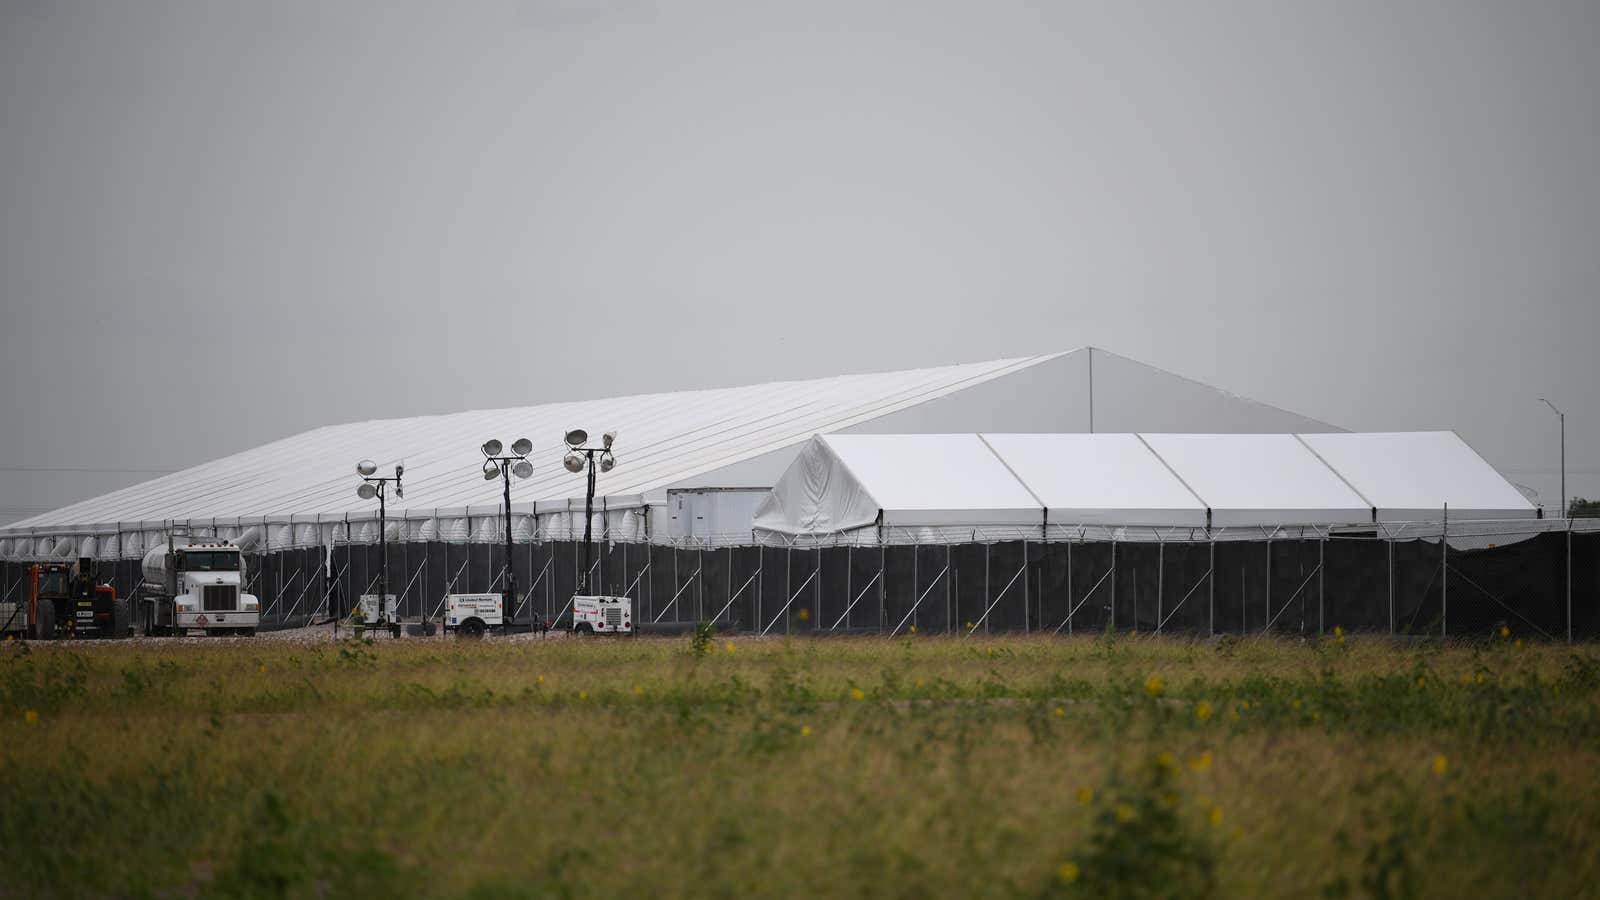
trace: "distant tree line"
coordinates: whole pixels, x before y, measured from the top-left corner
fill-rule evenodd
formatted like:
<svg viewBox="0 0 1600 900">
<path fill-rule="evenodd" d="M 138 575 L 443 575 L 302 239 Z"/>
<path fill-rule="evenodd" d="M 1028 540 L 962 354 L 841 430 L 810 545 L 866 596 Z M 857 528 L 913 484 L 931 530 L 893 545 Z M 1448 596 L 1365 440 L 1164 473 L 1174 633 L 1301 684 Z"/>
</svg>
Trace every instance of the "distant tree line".
<svg viewBox="0 0 1600 900">
<path fill-rule="evenodd" d="M 1568 518 L 1575 518 L 1584 517 L 1591 518 L 1600 518 L 1600 500 L 1590 500 L 1575 496 L 1571 501 L 1568 510 Z"/>
</svg>

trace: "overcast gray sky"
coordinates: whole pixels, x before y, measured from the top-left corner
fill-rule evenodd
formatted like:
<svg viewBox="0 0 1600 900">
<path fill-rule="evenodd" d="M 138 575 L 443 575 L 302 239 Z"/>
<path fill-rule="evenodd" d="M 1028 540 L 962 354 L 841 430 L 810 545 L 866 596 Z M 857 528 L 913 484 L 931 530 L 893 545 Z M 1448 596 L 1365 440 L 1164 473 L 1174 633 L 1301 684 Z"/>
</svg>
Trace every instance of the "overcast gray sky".
<svg viewBox="0 0 1600 900">
<path fill-rule="evenodd" d="M 1571 494 L 1600 490 L 1600 3 L 1421 2 L 1227 3 L 805 3 L 534 0 L 469 3 L 0 0 L 0 523 L 150 477 L 141 472 L 40 473 L 36 467 L 175 469 L 319 425 L 368 418 L 977 360 L 1093 344 L 1354 430 L 1454 427 L 1509 476 L 1555 502 L 1556 423 L 1541 394 L 1567 410 Z"/>
</svg>

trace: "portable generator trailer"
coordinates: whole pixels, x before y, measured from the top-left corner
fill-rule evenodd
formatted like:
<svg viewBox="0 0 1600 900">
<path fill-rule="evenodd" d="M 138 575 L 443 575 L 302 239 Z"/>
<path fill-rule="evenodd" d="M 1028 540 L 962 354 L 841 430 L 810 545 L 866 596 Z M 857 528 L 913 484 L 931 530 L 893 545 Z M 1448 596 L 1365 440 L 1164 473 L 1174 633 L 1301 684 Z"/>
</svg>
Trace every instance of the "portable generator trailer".
<svg viewBox="0 0 1600 900">
<path fill-rule="evenodd" d="M 630 598 L 617 596 L 595 595 L 574 595 L 573 600 L 572 632 L 579 635 L 600 634 L 614 634 L 631 635 L 635 633 L 632 617 L 632 603 Z"/>
<path fill-rule="evenodd" d="M 193 630 L 200 630 L 209 635 L 222 634 L 254 635 L 260 623 L 259 597 L 245 592 L 246 565 L 242 548 L 226 541 L 177 545 L 174 535 L 169 535 L 168 546 L 154 548 L 145 555 L 142 565 L 144 579 L 139 589 L 145 634 L 150 635 L 184 635 Z"/>
<path fill-rule="evenodd" d="M 503 596 L 498 593 L 460 593 L 446 595 L 443 628 L 446 634 L 454 632 L 460 637 L 477 638 L 490 631 L 503 632 L 505 628 Z"/>
<path fill-rule="evenodd" d="M 130 636 L 132 632 L 130 604 L 126 598 L 118 598 L 113 587 L 97 580 L 95 560 L 81 557 L 76 563 L 58 562 L 40 562 L 28 567 L 23 596 L 16 601 L 0 604 L 0 629 L 9 635 L 19 635 L 39 640 L 116 638 Z"/>
</svg>

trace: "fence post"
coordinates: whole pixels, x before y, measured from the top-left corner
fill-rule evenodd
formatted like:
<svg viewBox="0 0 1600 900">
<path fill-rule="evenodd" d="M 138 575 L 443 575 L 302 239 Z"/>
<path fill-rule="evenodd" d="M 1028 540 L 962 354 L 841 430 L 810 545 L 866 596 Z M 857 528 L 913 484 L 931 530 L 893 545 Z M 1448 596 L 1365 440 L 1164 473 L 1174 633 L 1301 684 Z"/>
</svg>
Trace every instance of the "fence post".
<svg viewBox="0 0 1600 900">
<path fill-rule="evenodd" d="M 1208 529 L 1208 624 L 1209 636 L 1214 637 L 1215 633 L 1215 536 Z"/>
<path fill-rule="evenodd" d="M 1573 641 L 1572 608 L 1572 521 L 1570 510 L 1567 517 L 1566 539 L 1566 561 L 1565 584 L 1567 641 L 1570 645 Z"/>
<path fill-rule="evenodd" d="M 878 588 L 880 628 L 880 634 L 886 624 L 886 584 L 887 580 L 886 565 L 886 547 L 882 540 L 883 536 L 880 528 L 879 534 L 880 546 L 880 576 Z"/>
<path fill-rule="evenodd" d="M 1266 544 L 1265 594 L 1265 601 L 1266 627 L 1263 632 L 1270 632 L 1270 625 L 1272 620 L 1271 603 L 1272 551 L 1272 541 L 1269 534 Z"/>
<path fill-rule="evenodd" d="M 1073 633 L 1073 624 L 1072 619 L 1073 611 L 1072 588 L 1073 571 L 1072 540 L 1069 532 L 1067 544 L 1067 567 L 1066 590 L 1066 601 L 1068 613 L 1067 622 L 1067 630 L 1070 637 Z"/>
<path fill-rule="evenodd" d="M 1321 538 L 1319 542 L 1318 587 L 1319 612 L 1318 623 L 1318 631 L 1319 637 L 1324 633 L 1325 625 L 1325 609 L 1324 605 L 1325 581 L 1325 556 L 1326 538 Z"/>
<path fill-rule="evenodd" d="M 1447 637 L 1448 591 L 1448 503 L 1443 506 L 1443 516 L 1441 538 L 1441 637 Z"/>
<path fill-rule="evenodd" d="M 1388 536 L 1385 540 L 1387 551 L 1387 572 L 1389 608 L 1389 630 L 1392 638 L 1395 634 L 1395 595 L 1394 572 L 1394 542 L 1392 536 Z"/>
<path fill-rule="evenodd" d="M 1157 612 L 1155 633 L 1159 634 L 1163 623 L 1164 591 L 1164 541 L 1158 536 L 1158 577 Z"/>
<path fill-rule="evenodd" d="M 1109 575 L 1110 584 L 1109 589 L 1110 598 L 1109 617 L 1110 630 L 1114 632 L 1116 627 L 1115 607 L 1116 601 L 1116 554 L 1117 540 L 1113 532 L 1111 544 L 1111 565 Z"/>
<path fill-rule="evenodd" d="M 1030 633 L 1029 595 L 1028 583 L 1029 579 L 1027 571 L 1029 561 L 1029 541 L 1024 537 L 1023 544 L 1023 563 L 1022 567 L 1024 626 L 1025 635 Z"/>
</svg>

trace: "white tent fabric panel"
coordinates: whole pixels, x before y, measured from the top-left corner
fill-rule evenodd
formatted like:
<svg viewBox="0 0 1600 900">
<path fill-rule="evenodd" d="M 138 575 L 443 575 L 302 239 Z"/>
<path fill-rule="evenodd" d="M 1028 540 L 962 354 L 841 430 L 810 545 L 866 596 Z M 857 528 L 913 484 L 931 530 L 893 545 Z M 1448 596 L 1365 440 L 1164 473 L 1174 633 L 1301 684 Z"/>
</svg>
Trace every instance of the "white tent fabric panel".
<svg viewBox="0 0 1600 900">
<path fill-rule="evenodd" d="M 1430 432 L 1305 434 L 1298 437 L 1344 478 L 1378 511 L 1379 521 L 1416 521 L 1442 518 L 1444 505 L 1448 504 L 1450 519 L 1503 519 L 1536 516 L 1536 508 L 1453 431 Z"/>
<path fill-rule="evenodd" d="M 1292 434 L 1148 434 L 1140 436 L 1212 511 L 1212 524 L 1267 526 L 1371 521 L 1371 506 Z"/>
<path fill-rule="evenodd" d="M 794 534 L 812 534 L 844 531 L 879 522 L 887 526 L 1025 525 L 1042 523 L 1042 506 L 976 434 L 947 435 L 830 435 L 814 438 L 757 509 L 755 528 Z"/>
<path fill-rule="evenodd" d="M 884 525 L 1030 524 L 1042 522 L 1041 504 L 976 434 L 948 434 L 940 435 L 827 435 L 821 439 L 856 479 L 868 487 L 871 497 L 882 508 Z"/>
<path fill-rule="evenodd" d="M 1049 521 L 1088 525 L 1124 525 L 1129 524 L 1206 526 L 1206 507 L 1135 434 L 982 434 L 982 438 L 1049 511 Z"/>
<path fill-rule="evenodd" d="M 1371 520 L 1371 506 L 1292 434 L 1146 434 L 1140 438 L 1177 474 L 1212 512 L 1213 524 L 1221 526 L 1247 525 L 1256 526 L 1360 522 Z"/>
<path fill-rule="evenodd" d="M 844 532 L 875 524 L 881 507 L 824 439 L 818 435 L 810 440 L 790 467 L 756 507 L 753 527 L 788 534 L 827 534 Z"/>
</svg>

